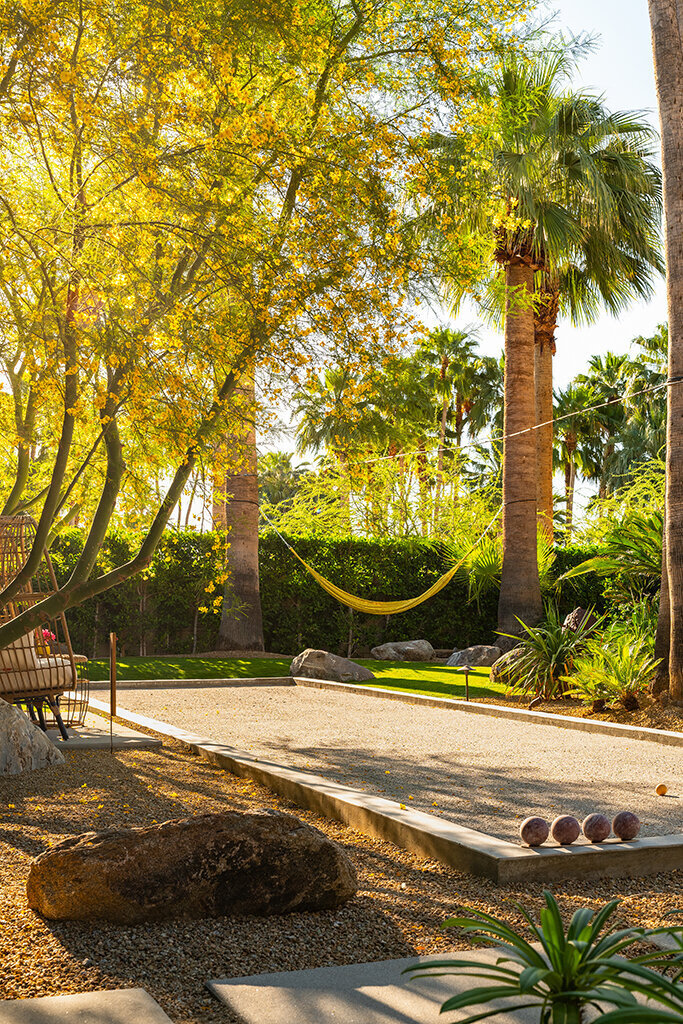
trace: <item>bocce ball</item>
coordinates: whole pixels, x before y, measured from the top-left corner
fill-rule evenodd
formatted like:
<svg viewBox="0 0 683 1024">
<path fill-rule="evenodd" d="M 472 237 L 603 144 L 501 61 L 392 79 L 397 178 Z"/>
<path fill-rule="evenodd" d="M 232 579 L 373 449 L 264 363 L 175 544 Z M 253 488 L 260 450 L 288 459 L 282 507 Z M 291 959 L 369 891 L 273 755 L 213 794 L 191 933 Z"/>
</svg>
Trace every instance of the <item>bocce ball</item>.
<svg viewBox="0 0 683 1024">
<path fill-rule="evenodd" d="M 531 847 L 540 846 L 548 837 L 550 830 L 550 826 L 546 820 L 537 816 L 529 816 L 520 824 L 520 834 L 522 841 Z"/>
<path fill-rule="evenodd" d="M 598 813 L 592 813 L 585 818 L 582 824 L 582 830 L 585 837 L 592 843 L 599 843 L 603 841 L 610 835 L 611 827 L 609 820 L 605 815 Z"/>
<path fill-rule="evenodd" d="M 574 816 L 568 815 L 562 815 L 555 818 L 551 826 L 551 834 L 553 839 L 560 845 L 568 845 L 573 843 L 579 836 L 581 831 L 581 827 L 578 821 Z"/>
<path fill-rule="evenodd" d="M 623 841 L 628 841 L 634 839 L 637 835 L 640 829 L 640 819 L 633 812 L 623 811 L 617 814 L 613 820 L 612 824 L 612 828 L 616 836 Z"/>
<path fill-rule="evenodd" d="M 657 795 L 662 796 L 666 795 L 668 791 L 668 787 L 665 784 L 661 783 L 656 786 L 655 791 Z"/>
</svg>

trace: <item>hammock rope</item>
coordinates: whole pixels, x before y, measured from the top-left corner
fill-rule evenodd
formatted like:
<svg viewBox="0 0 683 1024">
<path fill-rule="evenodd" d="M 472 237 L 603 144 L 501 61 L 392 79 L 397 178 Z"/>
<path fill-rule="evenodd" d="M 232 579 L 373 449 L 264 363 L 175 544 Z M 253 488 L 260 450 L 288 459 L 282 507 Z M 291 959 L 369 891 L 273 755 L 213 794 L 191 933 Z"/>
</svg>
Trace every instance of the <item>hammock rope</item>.
<svg viewBox="0 0 683 1024">
<path fill-rule="evenodd" d="M 482 541 L 502 512 L 502 504 L 483 532 L 461 559 L 444 574 L 428 589 L 416 597 L 410 599 L 395 601 L 377 601 L 367 600 L 351 594 L 338 587 L 323 576 L 303 559 L 286 540 L 262 510 L 262 514 L 271 527 L 285 545 L 323 589 L 338 601 L 354 610 L 367 614 L 378 615 L 393 615 L 409 610 L 426 601 L 446 587 L 469 556 Z"/>
</svg>

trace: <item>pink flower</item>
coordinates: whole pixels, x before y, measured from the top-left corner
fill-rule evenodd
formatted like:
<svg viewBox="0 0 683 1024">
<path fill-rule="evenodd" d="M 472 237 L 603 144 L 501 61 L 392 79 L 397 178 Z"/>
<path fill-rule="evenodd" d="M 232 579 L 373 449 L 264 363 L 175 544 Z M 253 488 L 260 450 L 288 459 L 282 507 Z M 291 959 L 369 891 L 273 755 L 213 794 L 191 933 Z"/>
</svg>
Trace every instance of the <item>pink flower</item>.
<svg viewBox="0 0 683 1024">
<path fill-rule="evenodd" d="M 42 631 L 43 640 L 47 641 L 51 641 L 56 640 L 56 635 L 46 628 L 45 627 Z"/>
</svg>

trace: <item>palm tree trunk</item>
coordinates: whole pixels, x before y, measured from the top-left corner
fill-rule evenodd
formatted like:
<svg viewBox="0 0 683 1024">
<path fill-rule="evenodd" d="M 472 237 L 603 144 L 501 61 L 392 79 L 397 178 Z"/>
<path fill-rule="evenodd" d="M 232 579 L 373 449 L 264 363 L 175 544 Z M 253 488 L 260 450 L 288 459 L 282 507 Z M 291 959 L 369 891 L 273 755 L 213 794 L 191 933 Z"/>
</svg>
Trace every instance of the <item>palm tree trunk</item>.
<svg viewBox="0 0 683 1024">
<path fill-rule="evenodd" d="M 573 527 L 573 504 L 576 470 L 574 462 L 569 462 L 566 467 L 565 476 L 566 512 L 566 534 L 567 542 L 569 544 Z"/>
<path fill-rule="evenodd" d="M 506 265 L 505 362 L 503 478 L 503 558 L 498 614 L 498 623 L 500 631 L 517 634 L 520 629 L 517 617 L 527 624 L 535 624 L 543 616 L 537 558 L 536 495 L 536 440 L 533 429 L 535 421 L 534 346 L 534 316 L 531 301 L 533 286 L 533 268 L 517 261 Z"/>
<path fill-rule="evenodd" d="M 601 500 L 607 498 L 607 485 L 610 462 L 614 454 L 614 440 L 610 438 L 604 446 L 600 473 L 599 490 L 598 495 Z"/>
<path fill-rule="evenodd" d="M 242 431 L 233 440 L 237 450 L 238 470 L 226 478 L 220 490 L 220 500 L 214 499 L 214 519 L 217 525 L 229 530 L 228 564 L 230 575 L 226 583 L 217 649 L 240 651 L 264 651 L 264 644 L 259 582 L 258 538 L 259 511 L 256 441 L 254 420 L 255 410 L 255 386 L 252 378 L 242 389 L 246 402 Z"/>
<path fill-rule="evenodd" d="M 649 0 L 655 72 L 661 130 L 668 312 L 669 316 L 669 351 L 668 372 L 670 380 L 683 380 L 683 105 L 683 47 L 681 32 L 682 13 L 680 0 Z M 668 389 L 665 513 L 666 517 L 666 563 L 670 608 L 669 685 L 671 699 L 683 703 L 683 386 L 673 386 Z"/>
<path fill-rule="evenodd" d="M 444 447 L 449 404 L 448 400 L 444 399 L 442 406 L 440 423 L 438 456 L 437 463 L 437 472 L 434 507 L 434 522 L 435 534 L 438 535 L 439 527 L 439 517 L 443 475 L 443 465 Z"/>
<path fill-rule="evenodd" d="M 557 324 L 559 296 L 555 290 L 542 290 L 541 300 L 534 313 L 536 422 L 550 424 L 536 430 L 537 470 L 537 508 L 538 524 L 551 544 L 554 539 L 553 516 L 553 358 L 555 351 L 555 332 Z"/>
<path fill-rule="evenodd" d="M 423 442 L 418 445 L 418 449 L 416 457 L 416 468 L 418 480 L 419 500 L 419 515 L 421 523 L 421 532 L 424 537 L 428 536 L 429 532 L 429 481 L 427 469 L 427 457 L 424 443 Z"/>
<path fill-rule="evenodd" d="M 661 660 L 656 672 L 652 687 L 652 693 L 656 695 L 668 689 L 669 683 L 669 649 L 670 627 L 670 605 L 666 558 L 666 516 L 663 523 L 662 555 L 662 572 L 660 589 L 659 610 L 655 640 L 654 657 Z"/>
</svg>

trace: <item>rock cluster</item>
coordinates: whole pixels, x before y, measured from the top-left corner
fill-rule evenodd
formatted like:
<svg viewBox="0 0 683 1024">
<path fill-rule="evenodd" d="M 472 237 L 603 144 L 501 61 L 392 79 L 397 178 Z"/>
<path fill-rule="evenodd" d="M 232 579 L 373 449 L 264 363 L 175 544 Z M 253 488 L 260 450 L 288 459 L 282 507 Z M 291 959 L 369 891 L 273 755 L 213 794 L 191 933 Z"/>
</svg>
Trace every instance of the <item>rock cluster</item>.
<svg viewBox="0 0 683 1024">
<path fill-rule="evenodd" d="M 166 822 L 151 826 L 86 833 L 61 842 L 38 857 L 31 866 L 27 884 L 28 906 L 52 920 L 102 919 L 127 924 L 181 917 L 213 917 L 225 915 L 270 915 L 296 911 L 315 911 L 337 908 L 357 892 L 356 870 L 346 852 L 316 829 L 287 814 L 267 811 L 251 814 L 228 812 Z"/>
</svg>

